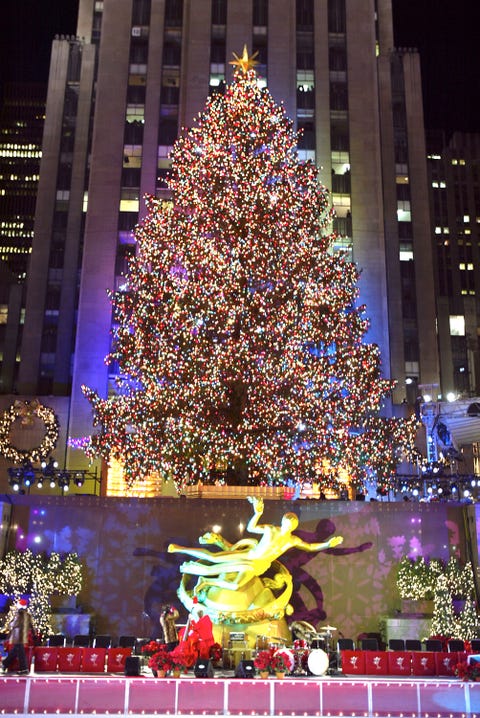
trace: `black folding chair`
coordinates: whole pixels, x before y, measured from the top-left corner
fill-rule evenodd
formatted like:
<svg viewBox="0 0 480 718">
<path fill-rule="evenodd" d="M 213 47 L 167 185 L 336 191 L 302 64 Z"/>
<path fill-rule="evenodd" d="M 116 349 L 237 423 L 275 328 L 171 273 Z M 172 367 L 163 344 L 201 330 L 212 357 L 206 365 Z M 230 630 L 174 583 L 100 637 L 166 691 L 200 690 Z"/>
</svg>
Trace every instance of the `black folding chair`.
<svg viewBox="0 0 480 718">
<path fill-rule="evenodd" d="M 360 640 L 362 650 L 378 651 L 379 650 L 379 646 L 378 641 L 376 638 L 365 638 Z"/>
<path fill-rule="evenodd" d="M 405 650 L 405 640 L 396 638 L 397 639 L 389 639 L 388 644 L 389 649 L 393 651 L 401 651 Z"/>
<path fill-rule="evenodd" d="M 409 651 L 421 651 L 422 649 L 422 645 L 420 640 L 418 639 L 405 639 L 405 649 Z"/>
<path fill-rule="evenodd" d="M 443 650 L 443 645 L 441 640 L 437 639 L 427 639 L 425 642 L 425 650 L 427 651 L 438 652 L 442 652 Z"/>
<path fill-rule="evenodd" d="M 93 645 L 94 648 L 110 648 L 112 641 L 110 635 L 102 634 L 94 636 Z"/>
<path fill-rule="evenodd" d="M 119 637 L 119 644 L 118 642 L 119 647 L 124 648 L 134 647 L 136 642 L 136 636 L 130 635 L 123 635 Z"/>
<path fill-rule="evenodd" d="M 66 645 L 66 639 L 65 635 L 61 634 L 51 634 L 53 635 L 49 635 L 47 641 L 47 645 L 51 647 L 62 647 Z"/>
</svg>

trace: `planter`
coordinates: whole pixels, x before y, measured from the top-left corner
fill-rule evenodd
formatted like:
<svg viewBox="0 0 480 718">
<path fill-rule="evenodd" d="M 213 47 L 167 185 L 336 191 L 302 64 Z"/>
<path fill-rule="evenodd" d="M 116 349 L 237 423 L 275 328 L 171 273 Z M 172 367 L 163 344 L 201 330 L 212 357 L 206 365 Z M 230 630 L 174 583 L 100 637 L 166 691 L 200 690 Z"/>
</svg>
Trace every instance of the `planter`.
<svg viewBox="0 0 480 718">
<path fill-rule="evenodd" d="M 156 676 L 159 678 L 165 678 L 166 676 L 166 671 L 164 670 L 157 670 L 156 672 Z"/>
<path fill-rule="evenodd" d="M 179 669 L 173 669 L 172 674 L 174 678 L 180 678 L 181 676 L 181 670 Z"/>
<path fill-rule="evenodd" d="M 276 678 L 282 680 L 285 678 L 285 673 L 283 672 L 277 672 L 276 674 Z"/>
<path fill-rule="evenodd" d="M 267 671 L 260 671 L 260 677 L 263 679 L 268 679 L 269 675 L 269 672 Z"/>
<path fill-rule="evenodd" d="M 419 599 L 420 600 L 408 599 L 401 599 L 401 613 L 405 615 L 415 616 L 420 617 L 425 615 L 429 616 L 433 615 L 434 604 L 433 600 Z"/>
</svg>

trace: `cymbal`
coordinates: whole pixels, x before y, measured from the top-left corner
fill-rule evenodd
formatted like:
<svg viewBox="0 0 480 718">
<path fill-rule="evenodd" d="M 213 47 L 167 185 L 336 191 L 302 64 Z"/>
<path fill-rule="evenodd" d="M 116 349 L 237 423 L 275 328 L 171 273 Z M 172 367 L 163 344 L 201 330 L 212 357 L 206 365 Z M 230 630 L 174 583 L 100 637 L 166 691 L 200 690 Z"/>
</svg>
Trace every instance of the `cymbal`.
<svg viewBox="0 0 480 718">
<path fill-rule="evenodd" d="M 337 631 L 337 628 L 329 625 L 323 627 L 322 626 L 320 630 L 327 632 Z"/>
</svg>

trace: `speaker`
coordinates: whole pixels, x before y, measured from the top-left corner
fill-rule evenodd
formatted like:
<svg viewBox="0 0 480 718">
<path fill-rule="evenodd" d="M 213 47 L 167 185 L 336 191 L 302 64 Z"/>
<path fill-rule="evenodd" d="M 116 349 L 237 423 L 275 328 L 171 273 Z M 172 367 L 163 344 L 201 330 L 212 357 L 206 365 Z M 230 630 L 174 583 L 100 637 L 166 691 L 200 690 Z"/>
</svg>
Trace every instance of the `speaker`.
<svg viewBox="0 0 480 718">
<path fill-rule="evenodd" d="M 124 672 L 125 676 L 140 676 L 140 656 L 127 656 L 126 659 Z"/>
<path fill-rule="evenodd" d="M 211 661 L 208 659 L 198 659 L 195 664 L 194 669 L 194 673 L 195 677 L 200 678 L 209 678 L 213 677 L 214 673 L 213 667 Z"/>
<path fill-rule="evenodd" d="M 237 666 L 235 672 L 235 678 L 250 678 L 255 676 L 255 671 L 254 662 L 251 660 L 241 660 Z"/>
</svg>

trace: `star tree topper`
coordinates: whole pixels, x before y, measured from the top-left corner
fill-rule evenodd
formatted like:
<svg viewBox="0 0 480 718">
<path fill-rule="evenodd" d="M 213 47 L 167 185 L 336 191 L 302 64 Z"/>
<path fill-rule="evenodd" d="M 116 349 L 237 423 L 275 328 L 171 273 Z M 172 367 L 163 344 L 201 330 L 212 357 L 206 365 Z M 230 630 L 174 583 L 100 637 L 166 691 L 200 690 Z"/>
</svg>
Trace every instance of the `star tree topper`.
<svg viewBox="0 0 480 718">
<path fill-rule="evenodd" d="M 258 51 L 251 56 L 248 55 L 247 45 L 244 45 L 243 52 L 242 56 L 240 57 L 235 53 L 233 53 L 235 59 L 228 64 L 239 67 L 245 73 L 254 68 L 259 62 L 254 58 L 258 55 Z"/>
</svg>

